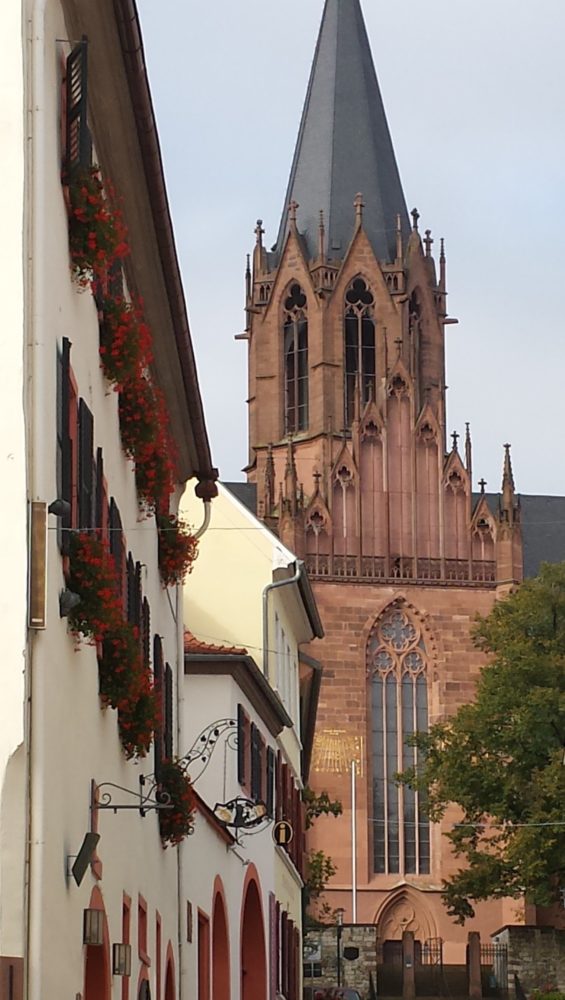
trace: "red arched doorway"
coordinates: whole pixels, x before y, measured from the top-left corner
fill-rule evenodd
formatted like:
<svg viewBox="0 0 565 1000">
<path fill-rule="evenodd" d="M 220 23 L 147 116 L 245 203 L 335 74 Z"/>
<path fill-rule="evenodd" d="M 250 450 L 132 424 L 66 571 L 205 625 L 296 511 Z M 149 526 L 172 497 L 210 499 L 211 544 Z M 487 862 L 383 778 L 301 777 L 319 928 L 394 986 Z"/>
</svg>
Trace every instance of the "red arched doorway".
<svg viewBox="0 0 565 1000">
<path fill-rule="evenodd" d="M 260 896 L 257 882 L 252 876 L 248 881 L 245 893 L 243 908 L 241 940 L 241 1000 L 264 1000 L 267 995 L 267 983 L 264 927 Z"/>
<path fill-rule="evenodd" d="M 87 945 L 85 959 L 84 1000 L 110 1000 L 110 959 L 109 936 L 107 923 L 102 895 L 96 886 L 92 892 L 89 908 L 100 910 L 104 913 L 103 922 L 103 945 Z"/>
<path fill-rule="evenodd" d="M 229 942 L 226 911 L 223 893 L 220 886 L 216 892 L 214 901 L 213 914 L 212 941 L 212 992 L 213 1000 L 230 1000 L 230 965 Z"/>
<path fill-rule="evenodd" d="M 175 1000 L 174 974 L 172 962 L 169 960 L 166 971 L 165 987 L 164 1000 Z"/>
</svg>

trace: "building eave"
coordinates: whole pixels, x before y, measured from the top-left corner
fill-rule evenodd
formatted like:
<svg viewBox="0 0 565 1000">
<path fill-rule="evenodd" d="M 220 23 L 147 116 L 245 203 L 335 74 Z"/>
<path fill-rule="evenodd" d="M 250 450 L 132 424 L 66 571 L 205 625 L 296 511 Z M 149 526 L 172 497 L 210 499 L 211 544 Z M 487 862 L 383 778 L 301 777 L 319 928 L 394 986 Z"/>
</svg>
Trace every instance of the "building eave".
<svg viewBox="0 0 565 1000">
<path fill-rule="evenodd" d="M 273 737 L 278 736 L 284 728 L 293 728 L 293 721 L 252 657 L 232 654 L 209 654 L 201 652 L 197 653 L 185 653 L 184 662 L 185 676 L 215 676 L 222 675 L 232 677 L 249 700 Z"/>
<path fill-rule="evenodd" d="M 138 13 L 134 0 L 62 0 L 70 38 L 87 37 L 89 42 L 89 74 L 93 84 L 89 89 L 89 113 L 92 119 L 96 151 L 103 172 L 108 174 L 124 204 L 124 213 L 129 229 L 133 255 L 124 263 L 129 286 L 143 296 L 147 320 L 152 330 L 154 351 L 153 372 L 165 395 L 177 452 L 177 469 L 180 483 L 197 476 L 199 481 L 215 483 L 218 475 L 212 461 L 166 189 L 159 141 L 146 68 Z"/>
</svg>

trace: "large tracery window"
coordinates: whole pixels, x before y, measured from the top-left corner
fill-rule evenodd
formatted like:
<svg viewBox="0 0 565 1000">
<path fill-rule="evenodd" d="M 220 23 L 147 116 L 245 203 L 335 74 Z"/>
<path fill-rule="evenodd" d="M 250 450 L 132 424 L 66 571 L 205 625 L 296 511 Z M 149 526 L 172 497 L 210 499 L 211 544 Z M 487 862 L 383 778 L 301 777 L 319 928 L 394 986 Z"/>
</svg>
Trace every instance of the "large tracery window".
<svg viewBox="0 0 565 1000">
<path fill-rule="evenodd" d="M 362 405 L 366 404 L 375 392 L 376 365 L 375 360 L 375 327 L 373 317 L 373 295 L 362 278 L 355 278 L 346 294 L 345 327 L 345 416 L 346 426 L 350 426 L 354 418 L 356 385 L 359 378 Z"/>
<path fill-rule="evenodd" d="M 284 304 L 284 371 L 285 389 L 285 434 L 305 430 L 308 425 L 308 325 L 306 296 L 298 284 L 292 284 Z"/>
<path fill-rule="evenodd" d="M 394 778 L 397 773 L 417 764 L 417 750 L 406 743 L 407 737 L 416 731 L 426 731 L 428 727 L 428 701 L 427 656 L 422 630 L 401 606 L 396 605 L 387 610 L 377 622 L 369 638 L 367 650 L 368 665 L 372 691 L 372 767 L 373 789 L 373 868 L 375 873 L 427 874 L 430 870 L 430 843 L 429 822 L 425 814 L 422 794 L 396 784 Z"/>
</svg>

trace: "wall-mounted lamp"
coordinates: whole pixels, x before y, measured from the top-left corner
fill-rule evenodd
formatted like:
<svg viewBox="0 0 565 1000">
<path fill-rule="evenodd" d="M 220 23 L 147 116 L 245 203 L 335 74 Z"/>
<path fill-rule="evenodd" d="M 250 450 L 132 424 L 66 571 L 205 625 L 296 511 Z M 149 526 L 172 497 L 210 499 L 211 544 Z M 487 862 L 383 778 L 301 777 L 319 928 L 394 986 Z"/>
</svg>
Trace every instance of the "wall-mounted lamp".
<svg viewBox="0 0 565 1000">
<path fill-rule="evenodd" d="M 103 910 L 90 908 L 83 911 L 83 945 L 99 946 L 103 945 L 104 915 Z"/>
<path fill-rule="evenodd" d="M 112 955 L 112 970 L 114 975 L 127 976 L 131 976 L 131 945 L 123 943 L 114 943 Z"/>
<path fill-rule="evenodd" d="M 67 617 L 72 610 L 79 604 L 81 599 L 79 595 L 65 588 L 59 595 L 59 610 L 61 618 Z"/>
<path fill-rule="evenodd" d="M 67 501 L 58 497 L 47 508 L 49 513 L 57 517 L 69 517 L 71 513 L 71 504 Z"/>
</svg>

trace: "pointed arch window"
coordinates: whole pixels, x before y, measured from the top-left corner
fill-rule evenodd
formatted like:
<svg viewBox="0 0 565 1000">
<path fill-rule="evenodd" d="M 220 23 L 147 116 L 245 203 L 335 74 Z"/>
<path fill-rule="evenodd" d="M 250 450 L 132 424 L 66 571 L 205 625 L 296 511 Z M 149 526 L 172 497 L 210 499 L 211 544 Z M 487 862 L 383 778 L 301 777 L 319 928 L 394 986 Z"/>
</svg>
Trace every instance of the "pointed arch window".
<svg viewBox="0 0 565 1000">
<path fill-rule="evenodd" d="M 352 283 L 346 293 L 345 300 L 345 414 L 346 426 L 351 426 L 354 418 L 356 385 L 359 378 L 361 400 L 361 405 L 366 404 L 375 393 L 376 365 L 375 336 L 375 327 L 373 315 L 374 298 L 364 279 L 358 277 Z"/>
<path fill-rule="evenodd" d="M 308 332 L 307 298 L 299 284 L 292 284 L 284 304 L 284 375 L 285 397 L 284 405 L 285 425 L 285 433 L 288 434 L 307 429 L 308 423 Z"/>
<path fill-rule="evenodd" d="M 396 786 L 394 774 L 417 764 L 417 750 L 407 744 L 407 737 L 417 731 L 426 731 L 428 727 L 428 658 L 422 629 L 404 607 L 395 605 L 384 613 L 374 626 L 368 641 L 367 656 L 372 702 L 373 856 L 374 873 L 427 874 L 430 870 L 430 839 L 429 822 L 425 814 L 423 795 L 408 788 Z"/>
</svg>

